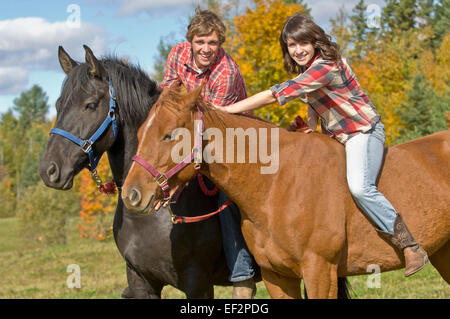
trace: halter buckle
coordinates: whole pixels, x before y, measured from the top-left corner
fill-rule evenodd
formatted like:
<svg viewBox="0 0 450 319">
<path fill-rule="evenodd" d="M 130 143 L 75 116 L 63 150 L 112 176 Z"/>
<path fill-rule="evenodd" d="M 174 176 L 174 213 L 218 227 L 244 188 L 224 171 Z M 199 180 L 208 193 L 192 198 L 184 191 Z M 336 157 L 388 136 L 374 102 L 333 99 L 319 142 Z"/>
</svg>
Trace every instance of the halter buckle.
<svg viewBox="0 0 450 319">
<path fill-rule="evenodd" d="M 168 185 L 168 181 L 165 175 L 163 174 L 161 174 L 155 178 L 156 183 L 164 190 Z"/>
<path fill-rule="evenodd" d="M 84 144 L 81 147 L 81 149 L 84 151 L 82 152 L 89 153 L 92 149 L 92 143 L 88 140 L 84 140 Z"/>
</svg>

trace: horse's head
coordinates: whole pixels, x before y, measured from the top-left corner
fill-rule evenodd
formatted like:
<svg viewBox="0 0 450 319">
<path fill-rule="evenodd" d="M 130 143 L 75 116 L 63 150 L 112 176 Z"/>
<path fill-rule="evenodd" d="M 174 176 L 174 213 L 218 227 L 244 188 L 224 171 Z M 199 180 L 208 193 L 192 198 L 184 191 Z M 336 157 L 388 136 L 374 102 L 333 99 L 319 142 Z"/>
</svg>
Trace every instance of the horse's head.
<svg viewBox="0 0 450 319">
<path fill-rule="evenodd" d="M 200 88 L 184 95 L 180 86 L 175 85 L 170 88 L 166 88 L 150 112 L 147 118 L 138 131 L 138 146 L 137 153 L 122 188 L 122 198 L 128 209 L 140 213 L 152 213 L 157 203 L 171 195 L 194 176 L 194 163 L 191 163 L 190 153 L 194 144 L 194 121 L 197 108 L 196 103 L 200 101 L 199 95 L 202 88 Z M 163 192 L 161 186 L 168 186 L 170 191 Z M 186 158 L 185 165 L 179 164 Z M 166 176 L 158 176 L 160 172 Z M 179 165 L 184 169 L 178 170 Z"/>
<path fill-rule="evenodd" d="M 89 47 L 84 46 L 86 63 L 78 64 L 60 46 L 58 53 L 60 64 L 67 77 L 63 85 L 61 95 L 56 102 L 57 118 L 45 151 L 40 161 L 39 171 L 42 179 L 47 186 L 59 189 L 71 189 L 73 182 L 73 177 L 84 168 L 90 166 L 90 158 L 102 153 L 110 147 L 114 141 L 115 134 L 113 125 L 108 125 L 92 145 L 77 145 L 77 141 L 85 142 L 91 139 L 110 113 L 110 95 L 106 71 L 94 55 Z M 91 148 L 93 152 L 89 154 Z"/>
</svg>

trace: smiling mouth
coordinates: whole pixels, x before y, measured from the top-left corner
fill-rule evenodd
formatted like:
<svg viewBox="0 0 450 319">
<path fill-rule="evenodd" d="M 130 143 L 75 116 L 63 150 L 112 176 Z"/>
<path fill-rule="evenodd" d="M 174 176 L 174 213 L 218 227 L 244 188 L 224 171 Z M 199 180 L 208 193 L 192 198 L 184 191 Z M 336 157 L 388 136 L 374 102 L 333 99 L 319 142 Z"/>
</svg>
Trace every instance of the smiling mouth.
<svg viewBox="0 0 450 319">
<path fill-rule="evenodd" d="M 200 55 L 200 57 L 204 60 L 209 61 L 211 58 L 211 56 L 206 56 Z"/>
<path fill-rule="evenodd" d="M 308 54 L 303 54 L 305 55 L 300 55 L 296 56 L 298 60 L 299 59 L 302 60 L 302 59 L 306 58 Z"/>
</svg>

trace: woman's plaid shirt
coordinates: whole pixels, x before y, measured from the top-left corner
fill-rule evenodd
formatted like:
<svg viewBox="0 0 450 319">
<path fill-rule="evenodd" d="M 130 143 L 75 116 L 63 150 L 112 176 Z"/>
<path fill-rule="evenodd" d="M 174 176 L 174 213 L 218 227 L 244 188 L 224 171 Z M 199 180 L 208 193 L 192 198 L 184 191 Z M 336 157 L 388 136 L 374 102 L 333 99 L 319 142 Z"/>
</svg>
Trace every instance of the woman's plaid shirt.
<svg viewBox="0 0 450 319">
<path fill-rule="evenodd" d="M 176 80 L 180 80 L 189 92 L 204 83 L 202 94 L 203 98 L 215 105 L 220 106 L 225 106 L 239 101 L 247 97 L 244 79 L 239 68 L 232 58 L 225 52 L 223 48 L 219 49 L 218 54 L 215 60 L 207 69 L 203 71 L 198 68 L 194 62 L 191 44 L 187 42 L 183 42 L 173 47 L 168 57 L 166 67 L 166 74 L 160 86 L 164 87 L 172 85 Z"/>
<path fill-rule="evenodd" d="M 271 87 L 271 91 L 281 106 L 294 98 L 306 98 L 307 102 L 311 107 L 320 117 L 327 131 L 340 142 L 344 144 L 348 139 L 357 134 L 368 131 L 380 120 L 380 116 L 375 109 L 369 98 L 360 88 L 355 76 L 350 67 L 344 59 L 342 59 L 342 66 L 339 68 L 335 62 L 320 57 L 313 61 L 310 67 L 294 79 L 285 82 Z"/>
</svg>

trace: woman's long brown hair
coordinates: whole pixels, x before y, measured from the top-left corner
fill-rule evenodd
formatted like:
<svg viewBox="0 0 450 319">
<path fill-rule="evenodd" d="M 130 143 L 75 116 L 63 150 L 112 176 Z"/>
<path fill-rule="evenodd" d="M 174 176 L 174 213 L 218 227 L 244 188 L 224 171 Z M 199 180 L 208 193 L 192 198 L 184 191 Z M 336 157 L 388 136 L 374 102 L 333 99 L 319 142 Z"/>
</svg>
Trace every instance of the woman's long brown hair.
<svg viewBox="0 0 450 319">
<path fill-rule="evenodd" d="M 305 15 L 300 13 L 297 13 L 288 18 L 283 27 L 281 33 L 279 40 L 283 55 L 284 62 L 284 66 L 287 72 L 291 74 L 298 74 L 303 71 L 291 57 L 289 54 L 287 44 L 287 39 L 291 38 L 298 42 L 306 41 L 312 44 L 316 52 L 320 54 L 321 57 L 327 60 L 331 60 L 335 62 L 339 65 L 341 65 L 341 56 L 339 51 L 339 47 L 336 43 L 331 41 L 331 36 L 325 33 L 324 30 Z"/>
</svg>

